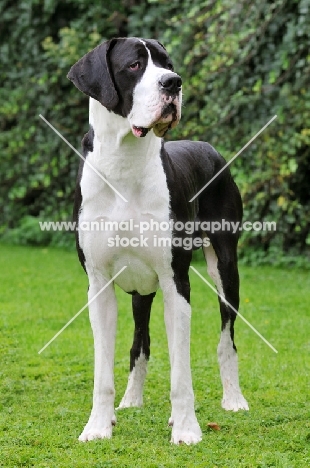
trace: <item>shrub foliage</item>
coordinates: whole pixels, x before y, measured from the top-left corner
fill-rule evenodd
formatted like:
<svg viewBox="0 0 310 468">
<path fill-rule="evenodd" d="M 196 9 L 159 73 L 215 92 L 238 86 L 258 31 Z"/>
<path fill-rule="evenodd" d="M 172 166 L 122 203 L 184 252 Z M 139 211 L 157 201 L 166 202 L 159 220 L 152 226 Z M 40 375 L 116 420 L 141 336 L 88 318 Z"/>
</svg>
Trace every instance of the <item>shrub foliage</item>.
<svg viewBox="0 0 310 468">
<path fill-rule="evenodd" d="M 227 0 L 170 0 L 151 0 L 144 2 L 125 0 L 103 2 L 46 0 L 18 1 L 0 0 L 2 14 L 0 19 L 1 57 L 0 121 L 1 175 L 0 197 L 3 208 L 0 234 L 19 227 L 25 215 L 45 219 L 70 219 L 78 159 L 77 155 L 39 118 L 41 113 L 79 150 L 81 137 L 87 130 L 87 98 L 77 91 L 65 77 L 70 67 L 82 55 L 102 41 L 115 36 L 155 37 L 165 45 L 184 81 L 184 101 L 182 122 L 168 137 L 207 140 L 229 160 L 276 114 L 277 118 L 230 166 L 242 192 L 245 208 L 245 219 L 252 221 L 273 220 L 277 222 L 277 232 L 253 232 L 243 235 L 243 250 L 249 256 L 284 253 L 306 253 L 310 243 L 310 186 L 310 30 L 309 25 L 310 5 L 308 0 L 241 0 L 234 2 Z"/>
</svg>

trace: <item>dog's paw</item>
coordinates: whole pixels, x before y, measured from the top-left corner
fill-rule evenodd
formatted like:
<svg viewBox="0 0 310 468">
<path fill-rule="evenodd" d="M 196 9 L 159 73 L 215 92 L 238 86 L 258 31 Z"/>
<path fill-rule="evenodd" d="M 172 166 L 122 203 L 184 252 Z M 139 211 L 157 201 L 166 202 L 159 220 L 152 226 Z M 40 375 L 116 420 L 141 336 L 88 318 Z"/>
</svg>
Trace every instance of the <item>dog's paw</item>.
<svg viewBox="0 0 310 468">
<path fill-rule="evenodd" d="M 112 436 L 112 425 L 109 427 L 94 428 L 88 427 L 90 428 L 85 428 L 84 430 L 81 434 L 78 439 L 79 441 L 84 442 L 93 440 L 98 439 L 111 438 Z"/>
<path fill-rule="evenodd" d="M 142 393 L 131 391 L 126 391 L 118 407 L 116 408 L 117 410 L 132 407 L 141 407 L 143 404 L 143 398 L 141 394 Z"/>
<path fill-rule="evenodd" d="M 249 410 L 249 408 L 248 404 L 246 400 L 241 393 L 236 393 L 232 395 L 224 395 L 222 401 L 222 408 L 228 411 L 232 411 L 236 412 L 240 410 Z"/>
<path fill-rule="evenodd" d="M 184 443 L 187 445 L 196 444 L 202 440 L 202 435 L 199 425 L 198 428 L 192 429 L 175 429 L 175 427 L 172 431 L 171 442 L 178 445 Z"/>
<path fill-rule="evenodd" d="M 91 416 L 83 431 L 77 440 L 84 442 L 93 440 L 98 439 L 106 439 L 104 438 L 110 439 L 112 436 L 112 427 L 117 424 L 115 415 L 110 422 L 106 421 L 102 418 L 94 417 Z"/>
<path fill-rule="evenodd" d="M 180 425 L 176 424 L 174 420 L 170 417 L 168 422 L 169 426 L 172 426 L 172 433 L 170 442 L 178 445 L 184 443 L 187 445 L 196 444 L 202 440 L 202 433 L 199 425 L 196 418 L 189 421 L 185 419 Z"/>
</svg>

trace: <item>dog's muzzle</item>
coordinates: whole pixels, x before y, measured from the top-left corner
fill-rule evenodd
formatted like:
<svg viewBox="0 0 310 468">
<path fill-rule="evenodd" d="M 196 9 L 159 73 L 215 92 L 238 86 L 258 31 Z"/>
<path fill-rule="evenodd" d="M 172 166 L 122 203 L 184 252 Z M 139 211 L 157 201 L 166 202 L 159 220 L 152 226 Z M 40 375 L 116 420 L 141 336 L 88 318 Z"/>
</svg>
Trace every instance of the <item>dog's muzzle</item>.
<svg viewBox="0 0 310 468">
<path fill-rule="evenodd" d="M 132 125 L 132 132 L 137 138 L 145 137 L 148 133 L 152 128 L 156 136 L 163 137 L 170 128 L 175 128 L 179 122 L 181 115 L 181 100 L 182 80 L 180 76 L 174 73 L 167 73 L 162 75 L 158 83 L 160 97 L 158 114 L 150 126 L 146 127 Z"/>
</svg>

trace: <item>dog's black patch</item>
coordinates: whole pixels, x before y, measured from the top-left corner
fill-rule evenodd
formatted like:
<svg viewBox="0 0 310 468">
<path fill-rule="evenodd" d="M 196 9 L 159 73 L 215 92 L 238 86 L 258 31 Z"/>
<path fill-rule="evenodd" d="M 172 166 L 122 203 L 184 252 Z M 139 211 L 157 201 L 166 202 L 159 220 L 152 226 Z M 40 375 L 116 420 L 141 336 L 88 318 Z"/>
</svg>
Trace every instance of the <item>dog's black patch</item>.
<svg viewBox="0 0 310 468">
<path fill-rule="evenodd" d="M 94 135 L 94 131 L 92 126 L 91 125 L 89 131 L 85 134 L 82 140 L 82 148 L 84 157 L 86 157 L 88 152 L 93 152 L 93 145 Z"/>
<path fill-rule="evenodd" d="M 127 117 L 131 110 L 133 103 L 133 94 L 134 89 L 143 76 L 148 63 L 149 55 L 146 46 L 149 50 L 153 61 L 156 66 L 172 70 L 173 66 L 171 61 L 167 53 L 161 44 L 154 40 L 140 40 L 136 38 L 119 39 L 110 52 L 108 60 L 112 73 L 114 85 L 118 95 L 119 99 L 117 106 L 113 109 L 116 114 Z M 131 67 L 138 62 L 139 66 L 135 71 Z"/>
<path fill-rule="evenodd" d="M 73 219 L 76 223 L 76 226 L 78 226 L 78 222 L 82 201 L 81 186 L 80 186 L 83 170 L 84 164 L 84 160 L 81 159 L 80 161 L 78 173 L 77 178 L 73 211 Z M 82 152 L 85 159 L 88 153 L 93 151 L 94 130 L 92 126 L 90 126 L 89 130 L 84 136 L 82 140 Z M 76 227 L 75 234 L 76 246 L 79 260 L 86 273 L 85 260 L 85 256 L 79 242 L 79 233 Z"/>
</svg>

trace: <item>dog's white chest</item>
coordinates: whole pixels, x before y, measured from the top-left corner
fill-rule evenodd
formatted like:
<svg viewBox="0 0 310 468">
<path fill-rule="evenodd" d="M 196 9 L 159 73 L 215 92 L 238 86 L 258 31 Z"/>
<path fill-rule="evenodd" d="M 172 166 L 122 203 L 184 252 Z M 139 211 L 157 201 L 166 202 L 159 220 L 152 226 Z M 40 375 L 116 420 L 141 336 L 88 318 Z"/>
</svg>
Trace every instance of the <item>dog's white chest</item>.
<svg viewBox="0 0 310 468">
<path fill-rule="evenodd" d="M 79 221 L 79 242 L 86 258 L 86 268 L 109 279 L 118 273 L 123 266 L 127 267 L 115 281 L 121 288 L 128 292 L 136 291 L 142 294 L 148 294 L 158 289 L 158 274 L 171 269 L 171 231 L 169 227 L 169 193 L 166 180 L 159 153 L 159 147 L 150 160 L 138 156 L 136 160 L 119 161 L 116 165 L 111 161 L 104 165 L 106 170 L 105 175 L 108 179 L 127 200 L 127 203 L 111 189 L 89 166 L 85 164 L 81 181 L 82 203 Z M 91 152 L 88 157 L 92 164 L 96 164 L 96 169 L 100 167 Z M 159 245 L 158 238 L 165 239 Z"/>
</svg>

